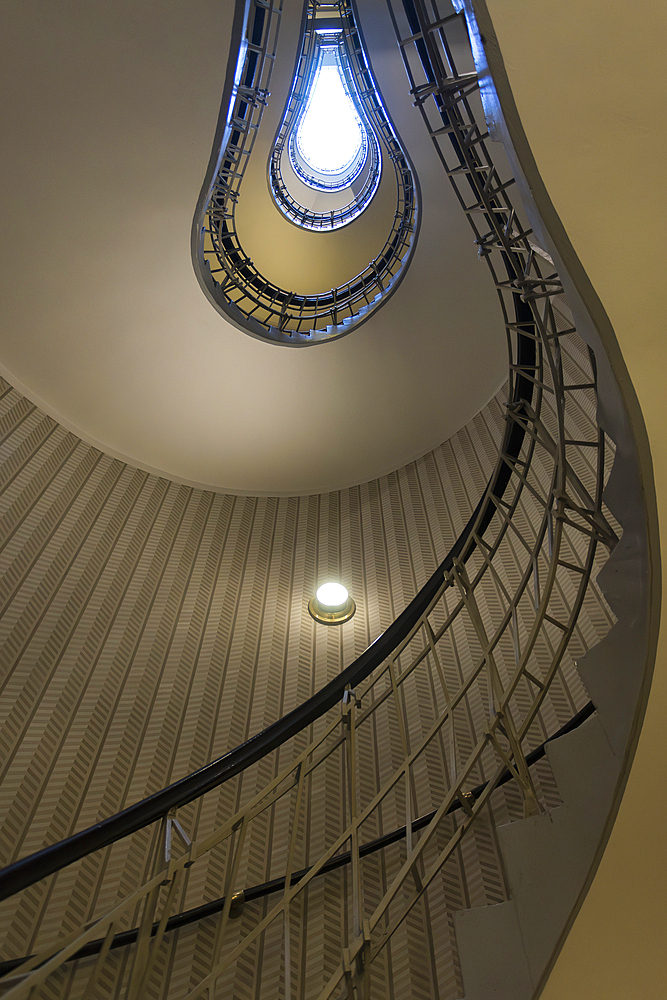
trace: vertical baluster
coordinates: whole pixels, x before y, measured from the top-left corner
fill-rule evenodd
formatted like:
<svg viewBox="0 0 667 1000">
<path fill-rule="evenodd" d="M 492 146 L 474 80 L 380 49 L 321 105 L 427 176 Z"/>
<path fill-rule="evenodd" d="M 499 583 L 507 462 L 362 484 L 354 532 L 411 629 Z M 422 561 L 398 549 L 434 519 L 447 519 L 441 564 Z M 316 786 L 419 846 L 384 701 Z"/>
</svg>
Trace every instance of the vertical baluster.
<svg viewBox="0 0 667 1000">
<path fill-rule="evenodd" d="M 98 980 L 109 953 L 115 932 L 115 923 L 112 921 L 109 926 L 95 964 L 90 977 L 86 986 L 86 996 L 94 996 L 94 992 L 96 988 Z"/>
<path fill-rule="evenodd" d="M 213 964 L 215 964 L 221 950 L 223 938 L 229 919 L 234 885 L 240 864 L 248 822 L 244 815 L 239 821 L 231 837 L 225 875 L 224 894 L 225 900 L 222 915 L 216 933 L 213 950 Z"/>
<path fill-rule="evenodd" d="M 358 825 L 357 827 L 358 799 L 356 764 L 357 755 L 356 716 L 357 703 L 354 691 L 347 690 L 344 695 L 343 706 L 346 722 L 345 734 L 346 738 L 347 785 L 348 797 L 351 860 L 353 897 L 353 932 L 355 939 L 361 933 L 363 916 L 362 911 L 362 889 L 360 867 Z"/>
<path fill-rule="evenodd" d="M 295 777 L 297 785 L 297 791 L 292 824 L 290 835 L 284 887 L 284 892 L 287 893 L 291 884 L 291 879 L 294 863 L 294 855 L 304 783 L 304 773 L 303 764 L 299 763 Z M 286 903 L 284 911 L 284 930 L 285 1000 L 292 1000 L 291 963 L 291 924 L 289 910 L 289 903 Z"/>
<path fill-rule="evenodd" d="M 149 936 L 148 947 L 143 970 L 140 976 L 136 990 L 136 997 L 140 1000 L 144 996 L 160 949 L 175 896 L 183 874 L 183 870 L 177 870 L 170 884 L 158 924 L 154 934 L 151 927 Z M 133 995 L 128 994 L 128 1000 L 133 1000 Z M 152 935 L 152 943 L 149 941 Z"/>
</svg>

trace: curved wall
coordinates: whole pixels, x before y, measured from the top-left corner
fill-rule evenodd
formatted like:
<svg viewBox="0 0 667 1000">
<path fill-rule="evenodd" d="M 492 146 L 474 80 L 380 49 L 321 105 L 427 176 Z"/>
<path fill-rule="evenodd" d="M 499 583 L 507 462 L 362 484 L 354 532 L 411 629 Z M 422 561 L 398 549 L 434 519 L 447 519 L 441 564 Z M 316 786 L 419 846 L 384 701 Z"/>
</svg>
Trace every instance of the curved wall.
<svg viewBox="0 0 667 1000">
<path fill-rule="evenodd" d="M 492 470 L 503 417 L 499 398 L 449 442 L 396 473 L 338 493 L 296 498 L 237 497 L 175 484 L 114 460 L 77 439 L 2 381 L 1 417 L 4 442 L 0 504 L 1 570 L 4 577 L 0 639 L 2 665 L 0 841 L 3 865 L 115 812 L 227 751 L 294 707 L 338 673 L 390 624 L 436 567 L 462 529 Z M 339 629 L 314 625 L 306 606 L 317 584 L 332 576 L 347 585 L 358 605 L 355 619 Z M 3 919 L 9 953 L 26 953 L 40 922 L 39 907 L 22 901 L 20 920 Z M 66 923 L 77 906 L 70 898 L 62 913 Z"/>
<path fill-rule="evenodd" d="M 492 470 L 504 416 L 501 395 L 450 441 L 396 473 L 348 490 L 303 498 L 238 497 L 198 490 L 152 476 L 100 453 L 61 427 L 3 382 L 0 421 L 4 441 L 0 509 L 2 591 L 0 756 L 2 767 L 0 830 L 3 864 L 85 827 L 164 786 L 237 745 L 312 694 L 375 639 L 429 577 L 464 526 Z M 468 886 L 443 873 L 443 891 L 407 924 L 376 984 L 382 994 L 391 975 L 401 973 L 396 996 L 455 997 L 461 992 L 452 910 L 501 902 L 507 895 L 493 822 L 467 845 Z M 87 858 L 2 904 L 3 954 L 11 958 L 35 949 L 128 891 L 153 854 L 154 832 L 143 830 L 112 848 Z M 572 659 L 605 635 L 612 617 L 592 588 L 563 667 L 567 683 L 560 724 L 588 699 Z M 327 936 L 335 931 L 340 876 L 332 875 L 317 889 L 308 923 L 316 940 L 308 952 L 307 990 L 317 991 Z M 306 605 L 316 585 L 331 575 L 347 585 L 357 601 L 357 616 L 340 629 L 314 625 Z M 181 811 L 180 817 L 191 834 L 233 811 L 260 779 L 252 772 Z M 340 802 L 340 775 L 335 768 L 315 792 L 306 837 L 316 848 Z M 209 948 L 214 919 L 180 932 L 170 960 L 186 978 Z M 271 857 L 281 846 L 278 832 L 252 844 L 242 884 L 253 885 L 273 875 Z M 179 909 L 222 894 L 220 862 L 213 857 L 207 871 L 191 879 Z M 372 781 L 383 755 L 392 755 L 391 732 L 381 733 L 365 765 Z M 534 779 L 547 807 L 560 801 L 546 762 Z M 496 822 L 521 814 L 521 802 L 509 785 L 497 807 Z M 233 996 L 255 996 L 253 981 L 238 971 Z M 64 977 L 53 984 L 53 997 L 77 996 Z M 410 710 L 424 716 L 433 695 L 425 689 Z M 382 860 L 375 879 L 400 862 L 400 852 Z M 437 781 L 424 777 L 426 797 L 437 795 Z M 536 517 L 528 496 L 521 516 Z M 425 971 L 421 954 L 426 941 L 431 958 Z M 583 410 L 575 436 L 592 417 Z M 388 817 L 391 829 L 401 817 Z"/>
</svg>

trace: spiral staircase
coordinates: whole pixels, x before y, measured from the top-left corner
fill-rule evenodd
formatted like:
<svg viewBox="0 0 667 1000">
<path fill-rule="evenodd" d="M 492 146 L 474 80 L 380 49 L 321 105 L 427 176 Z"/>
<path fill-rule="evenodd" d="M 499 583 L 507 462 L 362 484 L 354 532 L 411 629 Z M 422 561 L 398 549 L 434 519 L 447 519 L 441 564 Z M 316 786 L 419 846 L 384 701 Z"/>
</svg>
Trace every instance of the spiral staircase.
<svg viewBox="0 0 667 1000">
<path fill-rule="evenodd" d="M 380 637 L 310 698 L 232 750 L 133 805 L 7 866 L 0 874 L 5 923 L 32 925 L 30 954 L 13 954 L 2 964 L 1 995 L 14 998 L 61 997 L 357 997 L 525 998 L 536 996 L 586 887 L 615 804 L 644 680 L 647 549 L 635 449 L 600 337 L 533 203 L 494 92 L 474 4 L 460 10 L 419 0 L 391 0 L 388 10 L 410 93 L 475 241 L 496 293 L 507 336 L 509 366 L 492 436 L 496 450 L 486 485 L 465 511 L 464 525 L 444 559 Z M 245 76 L 241 99 L 261 114 L 265 67 L 282 9 L 275 0 L 239 0 L 249 38 L 235 38 L 232 59 L 253 60 L 254 80 Z M 216 211 L 229 222 L 228 207 L 214 200 L 193 243 L 194 254 L 213 254 Z M 6 385 L 7 440 L 26 418 Z M 81 922 L 61 929 L 58 917 L 63 898 L 76 899 Z M 215 251 L 239 288 L 248 276 L 220 244 Z M 208 275 L 202 283 L 219 306 L 224 293 Z M 337 318 L 329 300 L 323 306 L 329 336 Z M 270 320 L 271 329 L 289 337 L 289 324 Z M 224 96 L 234 122 L 244 119 Z M 501 136 L 507 153 L 492 147 Z"/>
</svg>

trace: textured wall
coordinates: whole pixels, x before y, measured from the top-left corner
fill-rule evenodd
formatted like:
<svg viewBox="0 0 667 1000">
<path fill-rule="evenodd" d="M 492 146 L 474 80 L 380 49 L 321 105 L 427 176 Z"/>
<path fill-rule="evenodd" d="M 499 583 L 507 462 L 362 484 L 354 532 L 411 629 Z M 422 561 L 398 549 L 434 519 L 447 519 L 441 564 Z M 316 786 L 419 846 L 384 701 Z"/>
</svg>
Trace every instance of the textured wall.
<svg viewBox="0 0 667 1000">
<path fill-rule="evenodd" d="M 492 469 L 502 412 L 495 402 L 455 439 L 397 473 L 352 489 L 321 496 L 273 499 L 219 495 L 168 482 L 109 458 L 78 440 L 3 382 L 0 414 L 3 448 L 0 542 L 2 546 L 2 692 L 1 723 L 2 798 L 0 836 L 3 864 L 150 793 L 231 748 L 308 697 L 380 634 L 423 584 L 461 530 Z M 346 584 L 357 601 L 357 617 L 340 630 L 315 626 L 306 609 L 315 586 L 331 576 Z"/>
<path fill-rule="evenodd" d="M 220 495 L 171 483 L 107 457 L 70 434 L 3 382 L 0 409 L 3 449 L 0 540 L 2 581 L 0 749 L 0 845 L 2 864 L 52 843 L 153 792 L 237 745 L 311 695 L 376 638 L 425 582 L 462 529 L 491 472 L 504 415 L 498 398 L 453 439 L 400 471 L 353 489 L 312 497 L 260 498 Z M 153 833 L 144 831 L 38 885 L 0 907 L 5 956 L 22 954 L 95 912 L 103 875 L 107 900 L 128 892 L 149 861 Z M 396 996 L 455 996 L 459 988 L 450 913 L 436 899 L 428 916 L 416 912 L 402 945 L 379 974 L 396 981 Z M 504 887 L 493 834 L 480 834 L 479 856 L 471 862 L 479 883 L 473 894 L 455 874 L 444 875 L 450 908 L 503 899 Z M 357 602 L 357 616 L 341 629 L 314 625 L 306 606 L 317 584 L 332 576 L 347 585 Z M 319 948 L 311 948 L 302 979 L 316 987 L 327 964 L 326 935 L 342 936 L 338 915 L 327 921 L 327 892 L 340 893 L 340 876 L 332 875 L 312 895 L 312 923 L 319 912 Z M 262 776 L 250 776 L 183 810 L 190 833 L 232 812 Z M 173 982 L 184 986 L 210 944 L 213 920 L 183 932 Z M 340 802 L 340 773 L 331 773 L 322 792 L 322 812 L 308 820 L 312 842 L 326 835 L 327 809 L 336 815 Z M 193 874 L 185 901 L 189 906 L 221 894 L 221 862 L 214 858 L 200 880 Z M 606 630 L 610 617 L 595 603 L 584 611 L 575 645 L 582 650 Z M 250 885 L 269 875 L 273 834 L 270 830 L 246 863 Z M 249 972 L 233 988 L 233 996 L 257 995 Z M 64 996 L 68 989 L 65 976 L 43 995 Z M 425 966 L 422 951 L 426 934 L 431 957 Z M 545 773 L 543 792 L 554 797 Z"/>
</svg>

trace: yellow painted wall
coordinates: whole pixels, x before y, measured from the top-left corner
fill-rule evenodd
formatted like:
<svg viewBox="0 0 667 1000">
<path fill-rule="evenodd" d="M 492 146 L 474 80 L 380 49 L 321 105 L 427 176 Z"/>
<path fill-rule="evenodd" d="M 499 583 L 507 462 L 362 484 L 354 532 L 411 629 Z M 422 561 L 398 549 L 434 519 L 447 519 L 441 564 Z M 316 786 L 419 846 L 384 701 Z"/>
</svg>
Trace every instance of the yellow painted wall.
<svg viewBox="0 0 667 1000">
<path fill-rule="evenodd" d="M 662 538 L 667 537 L 667 435 L 665 431 L 667 340 L 665 328 L 665 234 L 667 230 L 667 135 L 667 82 L 664 65 L 667 48 L 667 3 L 644 0 L 631 4 L 607 0 L 488 0 L 514 97 L 539 170 L 572 243 L 611 320 L 646 420 L 654 468 Z M 667 637 L 663 630 L 645 722 L 620 812 L 597 875 L 543 993 L 544 1000 L 634 1000 L 662 1000 L 667 994 L 667 784 L 663 773 L 667 740 Z"/>
</svg>

